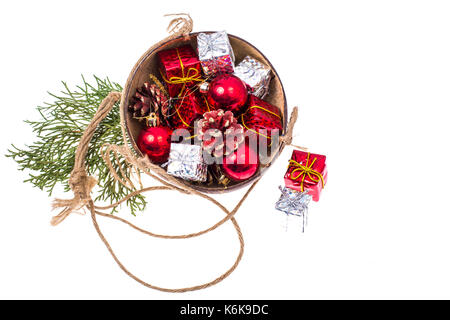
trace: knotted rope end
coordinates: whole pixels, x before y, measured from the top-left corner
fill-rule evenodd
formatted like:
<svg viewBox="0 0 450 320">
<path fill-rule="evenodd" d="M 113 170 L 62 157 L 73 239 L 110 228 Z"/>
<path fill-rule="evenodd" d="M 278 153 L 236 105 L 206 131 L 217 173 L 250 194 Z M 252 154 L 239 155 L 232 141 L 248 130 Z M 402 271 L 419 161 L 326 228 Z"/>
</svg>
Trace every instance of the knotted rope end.
<svg viewBox="0 0 450 320">
<path fill-rule="evenodd" d="M 280 136 L 280 142 L 281 142 L 285 145 L 291 145 L 293 137 L 293 130 L 298 117 L 298 107 L 294 107 L 291 113 L 290 117 L 285 133 L 281 138 Z"/>
<path fill-rule="evenodd" d="M 178 33 L 183 35 L 186 36 L 193 30 L 193 21 L 189 14 L 187 13 L 180 13 L 176 14 L 167 14 L 163 16 L 175 16 L 175 18 L 171 20 L 167 28 L 167 31 L 171 34 L 178 34 Z"/>
<path fill-rule="evenodd" d="M 71 174 L 69 184 L 74 194 L 74 199 L 54 199 L 52 206 L 53 210 L 60 208 L 64 208 L 59 214 L 53 217 L 50 222 L 53 227 L 59 224 L 67 218 L 71 213 L 84 207 L 91 200 L 90 193 L 97 183 L 97 181 L 93 176 L 88 176 L 85 170 L 81 169 L 82 170 L 74 170 Z"/>
</svg>

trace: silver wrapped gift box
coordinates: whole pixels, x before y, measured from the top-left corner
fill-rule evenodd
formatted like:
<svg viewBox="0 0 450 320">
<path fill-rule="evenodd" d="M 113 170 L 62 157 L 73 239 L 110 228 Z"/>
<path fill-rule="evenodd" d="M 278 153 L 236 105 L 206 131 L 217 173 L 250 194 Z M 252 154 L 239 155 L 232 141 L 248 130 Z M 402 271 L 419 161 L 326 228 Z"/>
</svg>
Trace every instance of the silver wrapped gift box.
<svg viewBox="0 0 450 320">
<path fill-rule="evenodd" d="M 209 77 L 224 73 L 233 73 L 234 69 L 234 59 L 235 61 L 234 53 L 230 44 L 228 36 L 224 30 L 220 32 L 210 33 L 199 33 L 197 37 L 197 45 L 198 55 L 205 75 Z"/>
<path fill-rule="evenodd" d="M 275 207 L 276 209 L 285 213 L 289 215 L 302 216 L 300 217 L 307 215 L 308 206 L 311 200 L 311 195 L 308 194 L 307 191 L 303 192 L 298 191 L 288 188 L 279 186 L 279 188 L 282 193 L 281 197 L 279 199 L 276 203 Z"/>
<path fill-rule="evenodd" d="M 167 168 L 167 173 L 180 178 L 187 180 L 203 182 L 207 180 L 207 165 L 204 163 L 202 155 L 203 151 L 201 147 L 197 145 L 184 144 L 180 143 L 172 143 Z"/>
<path fill-rule="evenodd" d="M 266 96 L 269 90 L 269 86 L 271 77 L 271 69 L 267 66 L 255 59 L 250 56 L 246 56 L 235 68 L 234 74 L 246 83 L 252 90 L 252 94 L 262 99 Z"/>
<path fill-rule="evenodd" d="M 279 188 L 282 193 L 281 197 L 279 199 L 276 203 L 275 207 L 276 209 L 285 213 L 287 219 L 291 216 L 298 217 L 301 219 L 301 231 L 304 232 L 307 221 L 308 206 L 310 202 L 312 197 L 307 191 L 303 192 L 298 191 L 288 188 L 279 186 Z M 288 219 L 285 224 L 286 232 L 288 229 Z"/>
</svg>

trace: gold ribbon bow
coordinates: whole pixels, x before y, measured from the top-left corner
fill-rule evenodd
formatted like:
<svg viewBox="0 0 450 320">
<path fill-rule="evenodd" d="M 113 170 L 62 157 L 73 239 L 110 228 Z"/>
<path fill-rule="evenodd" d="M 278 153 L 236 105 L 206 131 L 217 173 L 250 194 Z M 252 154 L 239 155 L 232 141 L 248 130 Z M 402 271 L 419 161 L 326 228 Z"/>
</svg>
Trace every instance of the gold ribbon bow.
<svg viewBox="0 0 450 320">
<path fill-rule="evenodd" d="M 322 174 L 312 168 L 317 158 L 314 158 L 310 164 L 309 162 L 310 158 L 310 154 L 308 151 L 307 156 L 306 163 L 304 166 L 296 161 L 291 159 L 288 166 L 296 168 L 290 173 L 290 179 L 295 180 L 301 179 L 300 186 L 302 192 L 304 192 L 304 179 L 308 176 L 310 180 L 317 183 L 322 182 L 322 189 L 324 186 L 324 180 Z M 299 173 L 296 176 L 295 173 Z"/>
<path fill-rule="evenodd" d="M 197 81 L 198 82 L 202 82 L 201 75 L 198 70 L 198 69 L 192 67 L 187 70 L 187 73 L 185 73 L 185 68 L 182 61 L 178 48 L 175 48 L 180 65 L 182 73 L 182 77 L 174 76 L 173 76 L 168 79 L 164 76 L 162 72 L 161 71 L 161 75 L 166 83 L 175 84 L 183 84 L 182 88 L 178 96 L 180 97 L 184 91 L 186 87 L 186 83 L 191 82 Z"/>
</svg>

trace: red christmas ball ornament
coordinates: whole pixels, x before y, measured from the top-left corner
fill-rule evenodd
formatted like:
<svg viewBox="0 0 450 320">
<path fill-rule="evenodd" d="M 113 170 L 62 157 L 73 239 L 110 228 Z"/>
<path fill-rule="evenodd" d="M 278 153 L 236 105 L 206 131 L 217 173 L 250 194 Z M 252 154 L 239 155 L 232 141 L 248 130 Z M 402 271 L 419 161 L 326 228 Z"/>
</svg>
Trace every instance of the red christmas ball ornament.
<svg viewBox="0 0 450 320">
<path fill-rule="evenodd" d="M 239 78 L 230 74 L 223 74 L 216 77 L 209 85 L 207 96 L 207 100 L 212 109 L 220 109 L 229 110 L 236 114 L 236 115 L 242 112 L 248 97 L 247 85 Z"/>
<path fill-rule="evenodd" d="M 149 127 L 142 130 L 138 138 L 137 143 L 138 147 L 142 153 L 147 155 L 152 162 L 157 163 L 163 163 L 168 160 L 169 155 L 170 151 L 171 139 L 171 135 L 172 131 L 168 127 L 160 126 L 154 127 Z"/>
<path fill-rule="evenodd" d="M 239 181 L 244 181 L 250 178 L 258 171 L 259 165 L 259 158 L 257 153 L 253 149 L 249 147 L 248 143 L 243 143 L 238 149 L 226 157 L 225 157 L 222 165 L 223 171 L 227 177 L 234 181 L 241 182 Z"/>
</svg>

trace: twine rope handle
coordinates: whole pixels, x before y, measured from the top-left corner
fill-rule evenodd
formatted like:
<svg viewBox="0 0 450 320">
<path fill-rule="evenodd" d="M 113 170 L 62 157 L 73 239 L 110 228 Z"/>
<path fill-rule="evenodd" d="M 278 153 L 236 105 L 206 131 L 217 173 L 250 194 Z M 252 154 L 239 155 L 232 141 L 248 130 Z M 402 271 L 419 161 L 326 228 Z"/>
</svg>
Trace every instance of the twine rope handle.
<svg viewBox="0 0 450 320">
<path fill-rule="evenodd" d="M 121 146 L 107 144 L 101 150 L 102 156 L 111 172 L 117 179 L 118 175 L 110 160 L 106 160 L 111 152 L 122 155 L 131 168 L 138 169 L 164 185 L 145 188 L 136 190 L 112 205 L 101 207 L 95 206 L 90 194 L 97 181 L 94 177 L 88 176 L 85 167 L 85 160 L 92 137 L 97 127 L 121 98 L 121 93 L 112 91 L 102 102 L 92 120 L 84 132 L 76 150 L 74 167 L 70 175 L 69 184 L 74 194 L 73 199 L 68 200 L 54 199 L 53 208 L 64 208 L 61 212 L 50 221 L 53 226 L 57 225 L 73 212 L 86 206 L 90 212 L 93 224 L 100 238 L 119 267 L 130 277 L 141 284 L 149 288 L 166 292 L 178 293 L 203 289 L 219 283 L 231 274 L 236 268 L 241 260 L 244 250 L 244 242 L 241 230 L 234 216 L 247 198 L 258 182 L 259 178 L 251 185 L 234 209 L 230 211 L 215 199 L 192 188 L 182 183 L 158 166 L 150 162 L 148 158 L 136 158 L 128 146 L 123 116 L 121 111 L 121 126 L 124 142 Z M 231 221 L 237 234 L 240 245 L 240 249 L 233 265 L 225 272 L 214 280 L 195 286 L 183 288 L 173 289 L 156 286 L 142 280 L 127 269 L 117 256 L 101 230 L 97 220 L 97 215 L 119 221 L 142 233 L 156 238 L 173 239 L 185 239 L 200 236 L 216 229 L 227 221 Z M 141 193 L 154 190 L 172 190 L 187 194 L 197 195 L 211 202 L 222 210 L 226 216 L 214 225 L 204 230 L 194 233 L 182 235 L 166 235 L 158 234 L 142 229 L 119 217 L 104 213 L 98 210 L 114 208 L 128 199 Z M 172 34 L 148 50 L 154 49 L 164 42 L 182 35 L 187 36 L 192 30 L 193 22 L 188 14 L 183 17 L 178 17 L 171 21 L 169 28 Z M 293 127 L 297 118 L 297 107 L 293 111 L 285 135 L 281 139 L 280 152 L 286 144 L 291 144 Z M 129 182 L 119 179 L 120 184 Z M 125 105 L 122 100 L 121 108 Z"/>
<path fill-rule="evenodd" d="M 53 203 L 53 209 L 63 207 L 64 209 L 57 215 L 52 218 L 51 225 L 55 226 L 62 222 L 68 216 L 73 212 L 80 209 L 86 205 L 90 199 L 90 194 L 97 182 L 95 178 L 87 175 L 85 168 L 85 160 L 91 139 L 98 125 L 107 115 L 111 110 L 116 102 L 120 99 L 121 94 L 118 92 L 111 92 L 101 103 L 96 113 L 90 123 L 85 130 L 81 138 L 76 151 L 74 167 L 70 175 L 69 181 L 69 185 L 74 194 L 73 199 L 67 200 L 55 199 Z"/>
<path fill-rule="evenodd" d="M 244 250 L 244 239 L 240 228 L 234 216 L 257 184 L 259 179 L 254 182 L 241 199 L 234 209 L 230 212 L 221 204 L 210 196 L 201 193 L 185 185 L 175 186 L 179 182 L 158 166 L 151 164 L 147 158 L 135 158 L 128 146 L 105 145 L 106 149 L 102 153 L 104 157 L 108 156 L 110 151 L 115 151 L 125 157 L 126 161 L 132 165 L 137 166 L 147 174 L 162 183 L 164 186 L 158 186 L 150 187 L 134 191 L 124 198 L 117 202 L 108 206 L 100 207 L 95 206 L 93 201 L 90 197 L 88 190 L 90 191 L 87 185 L 82 184 L 87 182 L 82 179 L 73 179 L 74 183 L 74 190 L 79 187 L 85 191 L 84 198 L 88 201 L 79 203 L 78 206 L 86 205 L 91 214 L 91 218 L 95 229 L 116 263 L 127 275 L 139 283 L 149 288 L 165 292 L 178 293 L 203 289 L 219 283 L 227 277 L 236 269 L 242 258 Z M 199 236 L 215 230 L 226 222 L 230 220 L 237 234 L 240 246 L 239 252 L 232 266 L 225 272 L 214 280 L 203 284 L 190 287 L 172 289 L 156 286 L 141 279 L 128 270 L 117 256 L 101 230 L 97 220 L 97 215 L 115 220 L 121 222 L 142 233 L 152 237 L 168 239 L 186 239 Z M 98 211 L 116 207 L 131 197 L 152 190 L 173 190 L 188 194 L 194 194 L 210 201 L 222 210 L 225 214 L 224 218 L 212 226 L 204 230 L 194 233 L 182 235 L 164 235 L 151 232 L 138 227 L 126 220 L 116 216 Z M 111 93 L 104 101 L 101 105 L 92 123 L 92 127 L 100 122 L 112 108 L 114 104 L 120 97 L 120 93 Z M 72 174 L 79 175 L 81 171 L 85 177 L 84 162 L 76 161 L 77 164 L 83 168 L 78 170 L 74 170 Z M 87 133 L 79 144 L 88 145 L 92 134 Z M 82 145 L 76 155 L 79 156 L 85 156 L 87 151 Z M 156 173 L 163 176 L 167 181 L 160 178 L 147 169 L 145 169 L 150 167 L 155 171 L 162 170 Z M 113 171 L 112 165 L 107 165 Z M 171 182 L 177 182 L 172 185 Z"/>
</svg>

